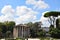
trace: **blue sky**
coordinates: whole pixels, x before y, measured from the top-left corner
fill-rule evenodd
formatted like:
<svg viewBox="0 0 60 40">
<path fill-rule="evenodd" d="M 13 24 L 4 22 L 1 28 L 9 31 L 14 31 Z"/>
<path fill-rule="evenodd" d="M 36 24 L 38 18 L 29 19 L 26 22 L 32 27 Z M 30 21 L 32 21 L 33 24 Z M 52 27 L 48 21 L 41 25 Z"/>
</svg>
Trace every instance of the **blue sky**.
<svg viewBox="0 0 60 40">
<path fill-rule="evenodd" d="M 0 20 L 1 22 L 8 21 L 15 21 L 16 23 L 17 24 L 24 23 L 33 22 L 40 21 L 44 22 L 47 26 L 48 22 L 47 23 L 46 22 L 46 20 L 43 16 L 44 12 L 49 11 L 56 11 L 54 10 L 59 11 L 60 11 L 60 0 L 0 0 Z"/>
</svg>

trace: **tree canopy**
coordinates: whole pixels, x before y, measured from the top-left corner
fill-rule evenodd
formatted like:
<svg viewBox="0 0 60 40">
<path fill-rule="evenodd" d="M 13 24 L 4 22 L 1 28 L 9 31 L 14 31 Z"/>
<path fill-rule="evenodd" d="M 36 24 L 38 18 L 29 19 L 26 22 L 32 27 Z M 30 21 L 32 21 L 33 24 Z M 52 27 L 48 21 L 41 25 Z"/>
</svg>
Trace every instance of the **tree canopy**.
<svg viewBox="0 0 60 40">
<path fill-rule="evenodd" d="M 51 12 L 46 12 L 44 15 L 44 17 L 48 17 L 52 16 L 57 17 L 60 15 L 60 12 L 56 11 L 49 11 Z"/>
<path fill-rule="evenodd" d="M 12 34 L 13 34 L 13 29 L 15 25 L 15 22 L 13 21 L 7 21 L 5 22 L 0 22 L 0 38 L 3 34 L 3 37 L 7 37 L 5 36 L 9 33 L 8 32 Z"/>
<path fill-rule="evenodd" d="M 44 15 L 44 17 L 48 18 L 47 17 L 50 19 L 48 20 L 50 24 L 54 26 L 56 22 L 55 23 L 56 17 L 58 17 L 60 14 L 60 12 L 58 11 L 48 11 L 50 12 L 46 12 Z"/>
</svg>

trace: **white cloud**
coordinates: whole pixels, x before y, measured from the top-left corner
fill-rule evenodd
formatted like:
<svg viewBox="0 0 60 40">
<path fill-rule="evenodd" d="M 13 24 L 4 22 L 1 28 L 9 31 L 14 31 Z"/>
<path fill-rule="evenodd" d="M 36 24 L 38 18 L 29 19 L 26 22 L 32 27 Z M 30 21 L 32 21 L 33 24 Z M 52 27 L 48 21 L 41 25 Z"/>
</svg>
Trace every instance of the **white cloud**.
<svg viewBox="0 0 60 40">
<path fill-rule="evenodd" d="M 4 14 L 0 16 L 0 20 L 1 22 L 8 21 L 13 21 L 14 19 L 14 10 L 11 5 L 7 5 L 3 7 L 1 11 L 2 14 Z"/>
<path fill-rule="evenodd" d="M 18 6 L 16 11 L 17 15 L 18 16 L 20 17 L 16 18 L 16 22 L 23 23 L 31 22 L 36 20 L 36 16 L 37 12 L 33 11 L 32 9 L 25 6 Z"/>
<path fill-rule="evenodd" d="M 3 7 L 1 11 L 1 13 L 6 14 L 4 15 L 9 14 L 13 14 L 14 12 L 14 10 L 11 5 L 7 5 Z"/>
<path fill-rule="evenodd" d="M 38 12 L 33 11 L 32 9 L 25 6 L 17 6 L 16 11 L 17 15 L 21 16 L 22 15 L 28 14 L 32 15 L 33 13 L 33 15 L 37 13 Z"/>
<path fill-rule="evenodd" d="M 34 0 L 26 0 L 26 4 L 29 5 L 33 5 L 33 8 L 36 9 L 44 9 L 49 8 L 49 5 L 42 0 L 36 0 L 38 1 Z"/>
<path fill-rule="evenodd" d="M 0 22 L 9 21 L 14 21 L 13 17 L 8 15 L 1 15 L 0 18 Z"/>
<path fill-rule="evenodd" d="M 42 26 L 45 27 L 49 27 L 50 23 L 49 25 L 48 18 L 45 18 L 44 15 L 46 12 L 49 12 L 47 11 L 45 12 L 43 12 L 41 17 L 40 20 L 43 24 Z"/>
<path fill-rule="evenodd" d="M 7 5 L 2 8 L 1 13 L 4 14 L 0 16 L 0 20 L 1 22 L 8 21 L 15 21 L 17 25 L 18 24 L 23 23 L 32 22 L 36 20 L 37 18 L 36 19 L 37 12 L 33 11 L 32 9 L 25 6 L 17 6 L 16 9 L 13 9 L 11 5 Z M 18 16 L 18 17 L 17 18 L 17 16 Z"/>
<path fill-rule="evenodd" d="M 34 15 L 25 15 L 21 16 L 17 18 L 16 17 L 16 22 L 21 23 L 25 23 L 34 21 L 36 18 Z"/>
<path fill-rule="evenodd" d="M 44 15 L 46 12 L 49 12 L 47 11 L 45 12 L 43 12 L 41 17 L 40 20 L 41 21 L 47 21 L 48 19 L 49 18 L 45 18 Z"/>
</svg>

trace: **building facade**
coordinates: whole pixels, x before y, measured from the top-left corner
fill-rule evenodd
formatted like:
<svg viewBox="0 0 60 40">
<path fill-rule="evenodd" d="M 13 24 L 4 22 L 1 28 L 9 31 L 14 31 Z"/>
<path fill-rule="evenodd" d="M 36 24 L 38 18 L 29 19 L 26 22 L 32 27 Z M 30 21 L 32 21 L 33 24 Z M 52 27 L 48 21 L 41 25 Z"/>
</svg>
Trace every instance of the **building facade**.
<svg viewBox="0 0 60 40">
<path fill-rule="evenodd" d="M 29 37 L 30 31 L 29 27 L 25 25 L 21 24 L 16 26 L 15 25 L 13 32 L 13 37 L 15 38 L 19 38 L 17 37 L 21 38 L 24 38 Z"/>
</svg>

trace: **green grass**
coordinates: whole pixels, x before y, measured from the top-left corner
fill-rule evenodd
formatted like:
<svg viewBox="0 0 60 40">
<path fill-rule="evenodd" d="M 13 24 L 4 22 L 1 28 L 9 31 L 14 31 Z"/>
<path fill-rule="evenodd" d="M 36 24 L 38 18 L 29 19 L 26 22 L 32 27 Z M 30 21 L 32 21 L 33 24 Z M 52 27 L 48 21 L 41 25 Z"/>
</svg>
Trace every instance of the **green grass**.
<svg viewBox="0 0 60 40">
<path fill-rule="evenodd" d="M 58 39 L 55 38 L 49 38 L 47 37 L 45 38 L 45 37 L 42 37 L 42 38 L 37 38 L 41 40 L 58 40 Z M 22 39 L 21 38 L 11 39 L 11 38 L 6 38 L 5 40 L 24 40 L 24 38 Z M 32 38 L 33 40 L 34 38 Z M 60 39 L 59 40 L 60 40 Z"/>
<path fill-rule="evenodd" d="M 40 38 L 40 40 L 57 40 L 59 39 L 53 38 Z"/>
</svg>

